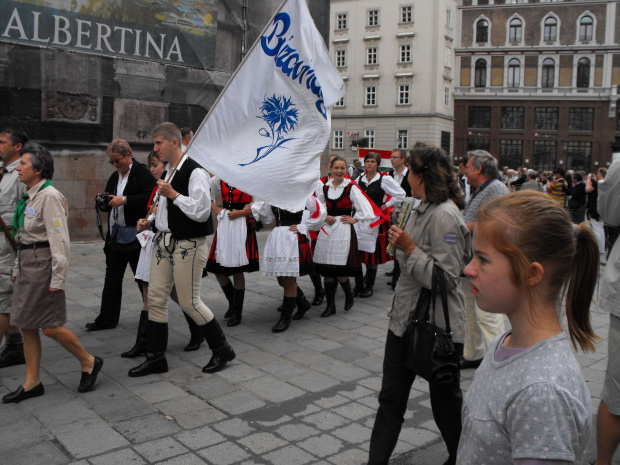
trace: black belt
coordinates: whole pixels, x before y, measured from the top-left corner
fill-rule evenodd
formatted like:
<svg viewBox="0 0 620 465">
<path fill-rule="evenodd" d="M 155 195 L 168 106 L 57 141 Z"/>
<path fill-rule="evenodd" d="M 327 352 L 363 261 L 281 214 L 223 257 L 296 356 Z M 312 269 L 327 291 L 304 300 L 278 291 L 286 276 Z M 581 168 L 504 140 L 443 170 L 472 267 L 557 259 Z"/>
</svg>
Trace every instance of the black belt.
<svg viewBox="0 0 620 465">
<path fill-rule="evenodd" d="M 20 244 L 20 250 L 32 249 L 43 248 L 49 248 L 50 246 L 49 242 L 47 241 L 43 241 L 45 242 L 40 242 L 29 244 Z"/>
<path fill-rule="evenodd" d="M 276 226 L 279 227 L 296 225 L 300 223 L 300 221 L 296 221 L 296 219 L 294 218 L 290 218 L 286 219 L 283 219 L 279 221 L 276 221 Z"/>
<path fill-rule="evenodd" d="M 352 216 L 352 209 L 331 209 L 333 210 L 328 210 L 328 214 L 331 216 Z"/>
<path fill-rule="evenodd" d="M 247 203 L 237 203 L 232 202 L 228 203 L 224 203 L 224 208 L 225 208 L 229 210 L 244 210 L 245 206 L 249 204 Z"/>
</svg>

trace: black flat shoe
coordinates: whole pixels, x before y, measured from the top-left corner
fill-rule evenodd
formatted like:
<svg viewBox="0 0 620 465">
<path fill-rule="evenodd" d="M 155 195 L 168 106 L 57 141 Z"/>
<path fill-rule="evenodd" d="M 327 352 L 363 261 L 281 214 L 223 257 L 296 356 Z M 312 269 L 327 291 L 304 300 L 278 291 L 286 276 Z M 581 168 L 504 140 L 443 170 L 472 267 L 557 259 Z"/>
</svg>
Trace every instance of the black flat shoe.
<svg viewBox="0 0 620 465">
<path fill-rule="evenodd" d="M 26 399 L 34 397 L 42 396 L 44 393 L 44 386 L 40 383 L 30 390 L 26 392 L 21 384 L 18 389 L 4 396 L 2 400 L 4 404 L 11 403 L 18 403 Z"/>
<path fill-rule="evenodd" d="M 81 380 L 78 388 L 78 392 L 83 393 L 90 391 L 94 386 L 97 379 L 98 374 L 101 369 L 103 365 L 103 361 L 100 357 L 94 356 L 94 365 L 91 373 L 83 372 L 82 371 Z"/>
<path fill-rule="evenodd" d="M 367 286 L 364 290 L 359 296 L 362 298 L 367 298 L 372 296 L 374 292 L 372 286 Z"/>
<path fill-rule="evenodd" d="M 89 331 L 97 331 L 104 330 L 113 329 L 117 326 L 115 325 L 108 325 L 100 324 L 96 322 L 91 322 L 93 323 L 86 323 L 85 328 Z"/>
</svg>

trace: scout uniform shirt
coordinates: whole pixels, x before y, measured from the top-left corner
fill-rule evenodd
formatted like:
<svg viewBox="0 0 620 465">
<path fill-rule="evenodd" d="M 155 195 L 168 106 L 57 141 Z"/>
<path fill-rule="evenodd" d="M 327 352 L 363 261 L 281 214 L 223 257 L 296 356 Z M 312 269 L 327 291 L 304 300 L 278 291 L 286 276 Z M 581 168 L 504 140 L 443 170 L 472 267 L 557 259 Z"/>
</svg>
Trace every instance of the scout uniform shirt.
<svg viewBox="0 0 620 465">
<path fill-rule="evenodd" d="M 44 179 L 27 191 L 29 197 L 26 201 L 23 229 L 19 229 L 17 237 L 20 244 L 26 245 L 49 241 L 52 260 L 52 275 L 49 287 L 63 290 L 68 267 L 69 253 L 69 237 L 67 221 L 68 209 L 67 201 L 61 193 L 52 186 L 39 190 L 46 180 Z M 19 253 L 13 273 L 14 277 L 19 274 Z"/>
</svg>

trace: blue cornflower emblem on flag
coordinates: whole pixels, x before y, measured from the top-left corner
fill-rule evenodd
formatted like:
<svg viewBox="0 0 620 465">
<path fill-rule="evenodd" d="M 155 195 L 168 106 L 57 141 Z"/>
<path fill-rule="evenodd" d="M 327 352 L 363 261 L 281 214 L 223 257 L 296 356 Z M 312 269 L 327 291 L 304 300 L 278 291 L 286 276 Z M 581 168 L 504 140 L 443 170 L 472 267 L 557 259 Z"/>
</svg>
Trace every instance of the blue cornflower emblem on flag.
<svg viewBox="0 0 620 465">
<path fill-rule="evenodd" d="M 260 135 L 271 139 L 271 144 L 257 148 L 256 158 L 249 163 L 239 164 L 239 166 L 246 166 L 256 162 L 267 156 L 277 148 L 286 148 L 283 144 L 296 138 L 285 137 L 298 126 L 298 111 L 291 99 L 284 96 L 276 96 L 275 93 L 272 97 L 266 98 L 260 108 L 261 114 L 256 117 L 265 121 L 270 129 L 262 128 L 258 131 Z"/>
</svg>

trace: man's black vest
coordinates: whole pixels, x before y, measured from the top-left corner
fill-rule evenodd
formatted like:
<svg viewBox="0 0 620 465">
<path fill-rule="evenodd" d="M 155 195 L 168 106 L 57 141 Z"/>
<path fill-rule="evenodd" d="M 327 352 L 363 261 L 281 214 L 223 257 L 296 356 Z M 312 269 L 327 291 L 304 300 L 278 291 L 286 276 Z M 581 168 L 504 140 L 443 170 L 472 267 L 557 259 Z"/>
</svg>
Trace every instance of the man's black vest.
<svg viewBox="0 0 620 465">
<path fill-rule="evenodd" d="M 406 167 L 403 173 L 403 177 L 400 184 L 401 188 L 405 191 L 406 197 L 412 197 L 411 188 L 408 181 L 409 169 L 407 168 Z M 395 171 L 393 171 L 389 174 L 394 178 Z"/>
<path fill-rule="evenodd" d="M 182 212 L 180 208 L 174 205 L 172 199 L 167 199 L 168 217 L 168 226 L 174 238 L 178 240 L 184 240 L 212 235 L 214 233 L 211 215 L 206 222 L 198 222 L 189 218 Z M 202 166 L 192 159 L 188 157 L 181 167 L 175 174 L 170 184 L 173 189 L 183 195 L 188 197 L 189 191 L 189 182 L 192 172 L 196 169 L 203 169 Z"/>
</svg>

